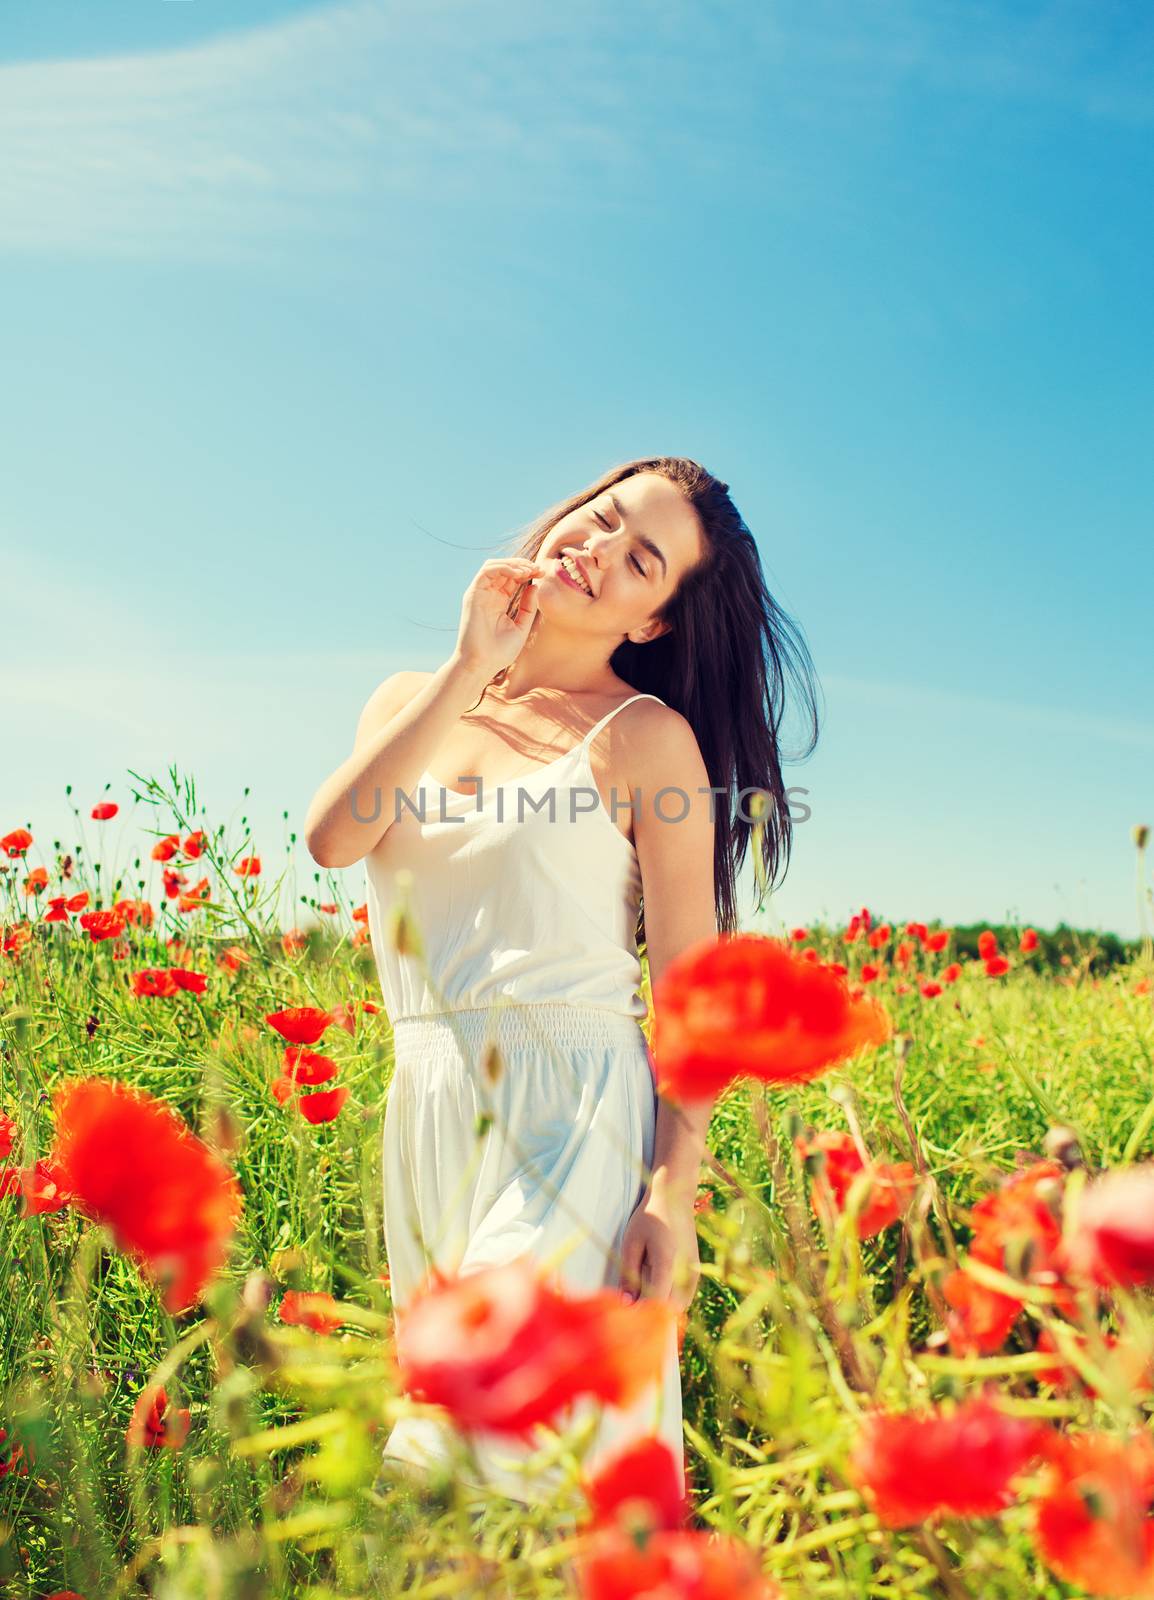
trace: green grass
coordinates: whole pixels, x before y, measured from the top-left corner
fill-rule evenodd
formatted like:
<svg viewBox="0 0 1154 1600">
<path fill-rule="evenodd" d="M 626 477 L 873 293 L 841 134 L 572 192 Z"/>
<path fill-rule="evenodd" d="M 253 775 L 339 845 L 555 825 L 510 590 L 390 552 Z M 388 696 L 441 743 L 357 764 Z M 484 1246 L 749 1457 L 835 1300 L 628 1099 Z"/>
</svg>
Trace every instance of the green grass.
<svg viewBox="0 0 1154 1600">
<path fill-rule="evenodd" d="M 379 1143 L 393 1057 L 384 1013 L 325 1037 L 352 1098 L 334 1123 L 314 1128 L 270 1096 L 282 1043 L 260 1019 L 283 1004 L 329 1005 L 378 996 L 371 950 L 338 933 L 317 933 L 301 956 L 286 957 L 256 898 L 178 919 L 198 969 L 212 973 L 207 995 L 141 1001 L 128 993 L 128 972 L 175 963 L 160 930 L 131 929 L 127 960 L 68 926 L 41 926 L 20 956 L 0 958 L 0 1107 L 20 1125 L 11 1163 L 28 1165 L 51 1144 L 51 1090 L 73 1075 L 107 1075 L 159 1095 L 232 1163 L 246 1200 L 231 1262 L 198 1310 L 176 1319 L 104 1235 L 70 1210 L 22 1219 L 16 1197 L 0 1200 L 0 1426 L 24 1445 L 23 1465 L 0 1480 L 0 1582 L 13 1597 L 73 1588 L 90 1600 L 117 1595 L 260 1597 L 571 1593 L 570 1545 L 554 1507 L 524 1508 L 495 1496 L 476 1512 L 454 1479 L 419 1492 L 379 1475 L 379 1444 L 406 1403 L 392 1378 L 380 1194 Z M 794 1596 L 1057 1596 L 1074 1592 L 1047 1574 L 1028 1541 L 1028 1495 L 1000 1518 L 894 1532 L 881 1527 L 844 1471 L 857 1420 L 872 1395 L 898 1406 L 969 1391 L 982 1372 L 995 1375 L 1007 1407 L 1081 1426 L 1121 1427 L 1132 1413 L 1040 1385 L 1029 1371 L 947 1359 L 924 1280 L 968 1240 L 964 1211 L 1058 1123 L 1074 1128 L 1091 1168 L 1154 1157 L 1154 998 L 1135 990 L 1151 963 L 1116 956 L 1094 977 L 1094 951 L 1054 974 L 1038 960 L 991 980 L 975 962 L 936 999 L 876 986 L 894 1021 L 896 1042 L 789 1093 L 740 1080 L 716 1104 L 703 1178 L 717 1198 L 698 1218 L 703 1271 L 683 1352 L 683 1396 L 696 1528 L 720 1528 L 758 1547 L 767 1574 Z M 872 1154 L 923 1165 L 937 1192 L 919 1238 L 898 1225 L 859 1245 L 847 1226 L 825 1241 L 809 1207 L 791 1139 L 801 1126 L 845 1128 L 854 1117 Z M 159 1372 L 193 1421 L 184 1449 L 128 1453 L 123 1438 L 135 1396 Z M 326 1338 L 280 1325 L 263 1304 L 288 1287 L 329 1290 L 358 1314 L 358 1325 Z M 215 964 L 215 951 L 243 938 L 253 958 L 235 977 Z M 821 954 L 860 966 L 861 956 L 818 931 Z M 1027 1315 L 1005 1353 L 1028 1352 L 1036 1323 Z M 6 925 L 25 913 L 12 871 Z"/>
</svg>

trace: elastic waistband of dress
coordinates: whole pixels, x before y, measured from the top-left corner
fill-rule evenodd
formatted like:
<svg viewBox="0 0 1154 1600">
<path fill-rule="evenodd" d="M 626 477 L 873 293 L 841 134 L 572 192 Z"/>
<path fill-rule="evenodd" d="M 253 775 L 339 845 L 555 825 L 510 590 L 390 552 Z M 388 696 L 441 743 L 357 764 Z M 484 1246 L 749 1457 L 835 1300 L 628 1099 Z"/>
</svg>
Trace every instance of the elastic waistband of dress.
<svg viewBox="0 0 1154 1600">
<path fill-rule="evenodd" d="M 396 1043 L 445 1037 L 473 1044 L 496 1043 L 510 1048 L 556 1044 L 578 1046 L 616 1046 L 646 1042 L 638 1017 L 606 1008 L 544 1001 L 515 1004 L 460 1008 L 397 1017 L 391 1022 Z"/>
</svg>

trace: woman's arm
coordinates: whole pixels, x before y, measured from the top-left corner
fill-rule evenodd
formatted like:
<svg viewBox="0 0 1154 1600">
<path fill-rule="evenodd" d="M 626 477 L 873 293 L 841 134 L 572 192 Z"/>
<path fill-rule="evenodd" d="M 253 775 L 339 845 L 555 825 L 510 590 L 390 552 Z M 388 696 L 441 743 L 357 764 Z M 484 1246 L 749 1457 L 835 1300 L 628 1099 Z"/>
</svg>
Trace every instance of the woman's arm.
<svg viewBox="0 0 1154 1600">
<path fill-rule="evenodd" d="M 405 672 L 394 674 L 376 689 L 363 709 L 356 732 L 353 754 L 324 781 L 310 802 L 304 825 L 305 842 L 314 860 L 324 868 L 349 867 L 368 855 L 395 820 L 397 790 L 413 795 L 421 775 L 462 713 L 475 703 L 490 675 L 455 653 L 432 674 Z"/>
<path fill-rule="evenodd" d="M 646 725 L 630 752 L 628 787 L 641 793 L 632 821 L 642 876 L 647 950 L 651 983 L 655 987 L 668 964 L 688 946 L 718 936 L 713 883 L 714 824 L 708 774 L 690 723 L 670 707 L 650 706 Z M 694 1203 L 714 1098 L 676 1103 L 658 1094 L 653 1169 L 646 1191 L 628 1222 L 621 1246 L 621 1284 L 628 1293 L 671 1301 L 681 1314 L 694 1298 L 700 1273 Z"/>
<path fill-rule="evenodd" d="M 655 988 L 667 965 L 688 946 L 718 934 L 714 892 L 714 826 L 708 773 L 691 724 L 670 707 L 653 706 L 652 731 L 644 729 L 629 762 L 629 787 L 641 789 L 641 806 L 632 821 L 643 885 L 646 944 L 651 988 Z M 693 1206 L 715 1096 L 676 1104 L 659 1097 L 651 1189 L 664 1188 L 674 1200 Z M 667 792 L 654 805 L 659 790 Z"/>
</svg>

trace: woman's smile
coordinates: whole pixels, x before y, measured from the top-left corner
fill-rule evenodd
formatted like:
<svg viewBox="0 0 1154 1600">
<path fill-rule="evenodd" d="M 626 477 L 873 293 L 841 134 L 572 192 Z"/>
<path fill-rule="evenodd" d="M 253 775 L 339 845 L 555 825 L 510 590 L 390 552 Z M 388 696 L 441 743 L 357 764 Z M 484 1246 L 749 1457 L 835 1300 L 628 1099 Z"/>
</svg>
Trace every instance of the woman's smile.
<svg viewBox="0 0 1154 1600">
<path fill-rule="evenodd" d="M 578 582 L 567 570 L 562 557 L 556 557 L 556 572 L 563 582 L 587 598 L 592 598 L 591 593 Z"/>
</svg>

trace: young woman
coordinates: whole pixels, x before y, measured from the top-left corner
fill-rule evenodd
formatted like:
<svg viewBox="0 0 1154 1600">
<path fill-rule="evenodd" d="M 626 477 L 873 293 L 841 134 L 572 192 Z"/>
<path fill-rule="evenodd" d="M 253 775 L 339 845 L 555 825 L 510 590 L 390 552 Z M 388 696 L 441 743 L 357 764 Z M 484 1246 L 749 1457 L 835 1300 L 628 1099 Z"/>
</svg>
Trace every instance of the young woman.
<svg viewBox="0 0 1154 1600">
<path fill-rule="evenodd" d="M 455 650 L 436 671 L 395 673 L 366 702 L 351 757 L 317 791 L 304 826 L 311 854 L 326 868 L 365 860 L 369 929 L 396 1050 L 383 1136 L 386 1251 L 398 1317 L 432 1264 L 461 1274 L 527 1254 L 570 1293 L 615 1286 L 687 1309 L 699 1278 L 694 1202 L 712 1102 L 678 1107 L 660 1098 L 644 1033 L 639 946 L 645 944 L 652 984 L 683 948 L 738 926 L 735 883 L 756 820 L 746 796 L 759 790 L 770 800 L 761 839 L 768 884 L 788 860 L 792 837 L 778 745 L 786 674 L 797 682 L 818 735 L 807 648 L 767 591 L 755 543 L 723 483 L 688 458 L 628 461 L 541 516 L 512 554 L 485 562 L 465 594 Z M 585 1470 L 629 1440 L 656 1430 L 684 1460 L 677 1334 L 672 1329 L 663 1371 L 629 1409 L 578 1401 L 571 1418 L 590 1428 Z M 534 1452 L 487 1433 L 472 1438 L 474 1469 L 486 1483 L 526 1502 L 550 1490 L 560 1469 Z M 388 1435 L 385 1458 L 425 1467 L 460 1448 L 449 1428 L 427 1418 L 403 1417 Z"/>
</svg>

